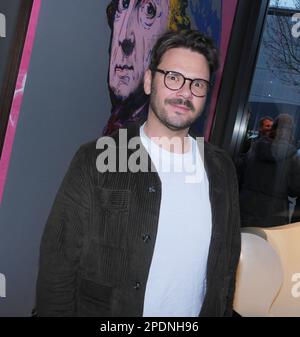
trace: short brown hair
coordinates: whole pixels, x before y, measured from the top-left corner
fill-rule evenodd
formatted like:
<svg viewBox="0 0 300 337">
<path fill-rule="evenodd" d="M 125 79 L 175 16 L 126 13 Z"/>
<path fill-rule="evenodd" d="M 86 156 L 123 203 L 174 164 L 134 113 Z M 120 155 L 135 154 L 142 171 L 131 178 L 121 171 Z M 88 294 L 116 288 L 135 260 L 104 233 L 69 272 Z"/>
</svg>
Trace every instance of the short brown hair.
<svg viewBox="0 0 300 337">
<path fill-rule="evenodd" d="M 163 55 L 164 55 L 167 50 L 175 48 L 185 48 L 199 53 L 203 55 L 206 59 L 208 63 L 211 75 L 218 69 L 219 65 L 219 54 L 218 50 L 215 46 L 214 42 L 211 38 L 196 30 L 184 30 L 177 32 L 169 31 L 161 36 L 157 41 L 152 51 L 151 59 L 149 67 L 151 71 L 155 70 L 159 64 Z"/>
</svg>

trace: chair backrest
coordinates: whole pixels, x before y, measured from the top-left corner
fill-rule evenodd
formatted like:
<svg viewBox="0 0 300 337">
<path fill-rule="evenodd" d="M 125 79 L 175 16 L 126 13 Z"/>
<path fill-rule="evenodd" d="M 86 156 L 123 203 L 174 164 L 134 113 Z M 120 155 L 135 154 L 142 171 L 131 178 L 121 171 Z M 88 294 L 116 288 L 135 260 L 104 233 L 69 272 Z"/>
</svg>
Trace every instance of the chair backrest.
<svg viewBox="0 0 300 337">
<path fill-rule="evenodd" d="M 236 291 L 234 301 L 234 309 L 243 316 L 300 316 L 300 222 L 282 226 L 267 228 L 250 227 L 242 229 L 242 248 L 237 275 Z"/>
</svg>

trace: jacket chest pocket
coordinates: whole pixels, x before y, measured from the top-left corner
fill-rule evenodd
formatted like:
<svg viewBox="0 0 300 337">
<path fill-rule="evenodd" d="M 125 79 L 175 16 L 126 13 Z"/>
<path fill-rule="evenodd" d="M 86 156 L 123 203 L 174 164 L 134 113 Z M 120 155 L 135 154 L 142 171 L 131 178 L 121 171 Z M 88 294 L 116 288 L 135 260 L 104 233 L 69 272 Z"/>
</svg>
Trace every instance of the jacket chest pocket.
<svg viewBox="0 0 300 337">
<path fill-rule="evenodd" d="M 130 198 L 130 190 L 115 190 L 103 188 L 95 188 L 95 199 L 93 222 L 94 235 L 100 240 L 100 243 L 117 248 L 126 248 L 126 242 L 128 226 L 128 218 Z"/>
</svg>

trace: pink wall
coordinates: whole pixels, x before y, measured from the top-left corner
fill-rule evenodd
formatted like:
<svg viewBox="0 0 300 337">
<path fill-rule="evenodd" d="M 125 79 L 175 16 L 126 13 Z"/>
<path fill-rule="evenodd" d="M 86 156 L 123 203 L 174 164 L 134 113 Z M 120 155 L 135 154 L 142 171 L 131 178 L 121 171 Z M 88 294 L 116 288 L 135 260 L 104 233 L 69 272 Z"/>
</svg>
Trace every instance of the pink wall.
<svg viewBox="0 0 300 337">
<path fill-rule="evenodd" d="M 2 200 L 10 159 L 19 117 L 20 110 L 21 108 L 26 81 L 30 60 L 32 50 L 34 42 L 35 34 L 38 21 L 39 13 L 41 4 L 41 0 L 34 0 L 30 19 L 24 46 L 15 90 L 10 113 L 2 154 L 0 161 L 0 205 Z"/>
</svg>

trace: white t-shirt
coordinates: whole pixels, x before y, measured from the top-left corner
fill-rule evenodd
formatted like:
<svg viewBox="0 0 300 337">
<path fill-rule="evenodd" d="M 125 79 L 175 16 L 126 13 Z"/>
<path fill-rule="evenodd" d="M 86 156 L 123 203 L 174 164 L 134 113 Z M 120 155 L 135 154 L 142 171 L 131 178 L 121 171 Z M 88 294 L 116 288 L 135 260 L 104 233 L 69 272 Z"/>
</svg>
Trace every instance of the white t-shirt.
<svg viewBox="0 0 300 337">
<path fill-rule="evenodd" d="M 144 134 L 144 125 L 139 129 L 142 143 L 148 152 L 153 163 L 159 175 L 162 185 L 162 194 L 158 228 L 154 251 L 146 287 L 143 316 L 162 317 L 197 317 L 201 309 L 206 289 L 206 273 L 208 252 L 211 235 L 211 208 L 209 196 L 209 184 L 201 157 L 199 153 L 196 140 L 189 136 L 192 145 L 189 152 L 181 154 L 170 152 L 163 149 Z"/>
</svg>

